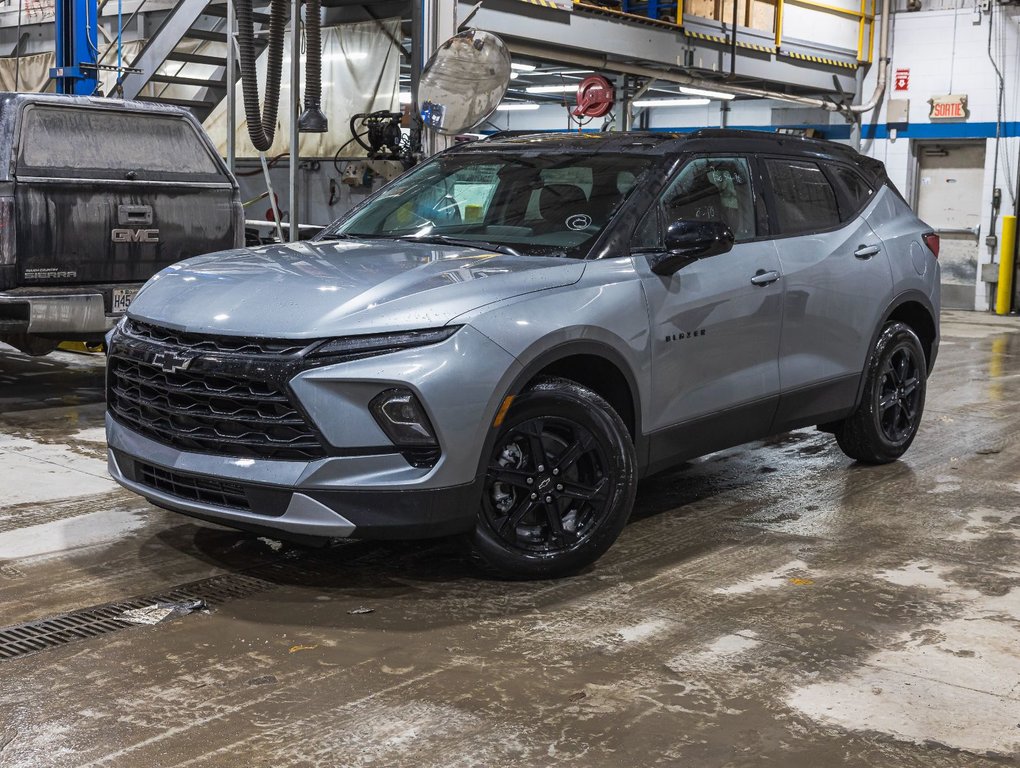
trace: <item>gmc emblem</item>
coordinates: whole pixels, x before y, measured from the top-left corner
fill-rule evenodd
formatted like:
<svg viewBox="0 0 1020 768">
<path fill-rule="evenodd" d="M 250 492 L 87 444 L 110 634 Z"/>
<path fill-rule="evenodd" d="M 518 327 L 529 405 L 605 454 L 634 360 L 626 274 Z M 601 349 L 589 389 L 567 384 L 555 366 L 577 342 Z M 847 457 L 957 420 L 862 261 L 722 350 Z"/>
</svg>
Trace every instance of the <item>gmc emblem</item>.
<svg viewBox="0 0 1020 768">
<path fill-rule="evenodd" d="M 112 242 L 117 243 L 159 243 L 159 229 L 137 229 L 117 228 L 112 230 L 111 235 Z"/>
</svg>

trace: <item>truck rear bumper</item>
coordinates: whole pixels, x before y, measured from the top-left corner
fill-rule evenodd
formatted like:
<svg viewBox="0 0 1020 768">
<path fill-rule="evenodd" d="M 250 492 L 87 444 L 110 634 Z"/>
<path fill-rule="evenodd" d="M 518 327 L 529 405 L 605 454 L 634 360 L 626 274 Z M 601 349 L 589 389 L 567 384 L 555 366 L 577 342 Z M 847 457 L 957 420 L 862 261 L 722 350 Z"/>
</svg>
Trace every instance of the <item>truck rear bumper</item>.
<svg viewBox="0 0 1020 768">
<path fill-rule="evenodd" d="M 53 334 L 70 333 L 69 340 L 80 334 L 103 334 L 112 327 L 120 317 L 107 315 L 105 308 L 106 304 L 103 293 L 43 293 L 33 294 L 12 291 L 0 293 L 0 332 L 39 334 Z"/>
</svg>

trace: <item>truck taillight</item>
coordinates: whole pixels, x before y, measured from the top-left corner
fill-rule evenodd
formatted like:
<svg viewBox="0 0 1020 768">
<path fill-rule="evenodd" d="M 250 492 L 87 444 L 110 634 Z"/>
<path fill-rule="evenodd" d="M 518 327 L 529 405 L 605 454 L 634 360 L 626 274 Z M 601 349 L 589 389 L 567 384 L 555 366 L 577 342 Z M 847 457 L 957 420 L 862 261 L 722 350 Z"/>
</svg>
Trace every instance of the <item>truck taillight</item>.
<svg viewBox="0 0 1020 768">
<path fill-rule="evenodd" d="M 936 258 L 938 258 L 940 249 L 940 236 L 932 231 L 923 235 L 922 237 L 926 245 Z"/>
<path fill-rule="evenodd" d="M 15 263 L 15 230 L 14 199 L 10 197 L 0 197 L 0 265 L 9 265 Z"/>
</svg>

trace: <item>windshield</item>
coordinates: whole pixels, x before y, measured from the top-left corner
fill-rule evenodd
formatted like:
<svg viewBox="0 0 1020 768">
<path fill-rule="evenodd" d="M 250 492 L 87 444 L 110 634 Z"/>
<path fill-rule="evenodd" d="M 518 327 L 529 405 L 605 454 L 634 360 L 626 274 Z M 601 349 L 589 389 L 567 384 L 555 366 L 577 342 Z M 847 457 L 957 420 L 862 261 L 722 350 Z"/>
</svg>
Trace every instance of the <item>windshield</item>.
<svg viewBox="0 0 1020 768">
<path fill-rule="evenodd" d="M 584 257 L 652 162 L 648 158 L 634 155 L 601 155 L 570 153 L 532 153 L 463 152 L 440 156 L 416 168 L 380 193 L 359 210 L 326 231 L 324 237 L 402 238 L 477 245 L 521 254 Z"/>
</svg>

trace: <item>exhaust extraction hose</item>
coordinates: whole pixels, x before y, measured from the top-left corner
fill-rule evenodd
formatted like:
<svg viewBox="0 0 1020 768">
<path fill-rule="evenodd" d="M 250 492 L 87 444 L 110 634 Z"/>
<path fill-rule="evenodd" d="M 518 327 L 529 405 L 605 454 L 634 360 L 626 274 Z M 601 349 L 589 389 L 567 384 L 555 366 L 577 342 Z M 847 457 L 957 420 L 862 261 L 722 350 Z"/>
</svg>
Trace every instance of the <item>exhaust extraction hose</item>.
<svg viewBox="0 0 1020 768">
<path fill-rule="evenodd" d="M 321 41 L 320 16 L 321 0 L 305 0 L 306 48 L 305 84 L 304 103 L 305 108 L 319 108 L 321 101 Z"/>
<path fill-rule="evenodd" d="M 288 13 L 288 0 L 272 0 L 271 7 L 264 112 L 260 105 L 256 64 L 257 55 L 254 29 L 252 0 L 234 0 L 238 27 L 238 61 L 242 85 L 242 93 L 249 136 L 255 148 L 261 152 L 268 151 L 274 142 L 279 104 L 280 86 L 283 63 L 283 49 Z"/>
</svg>

